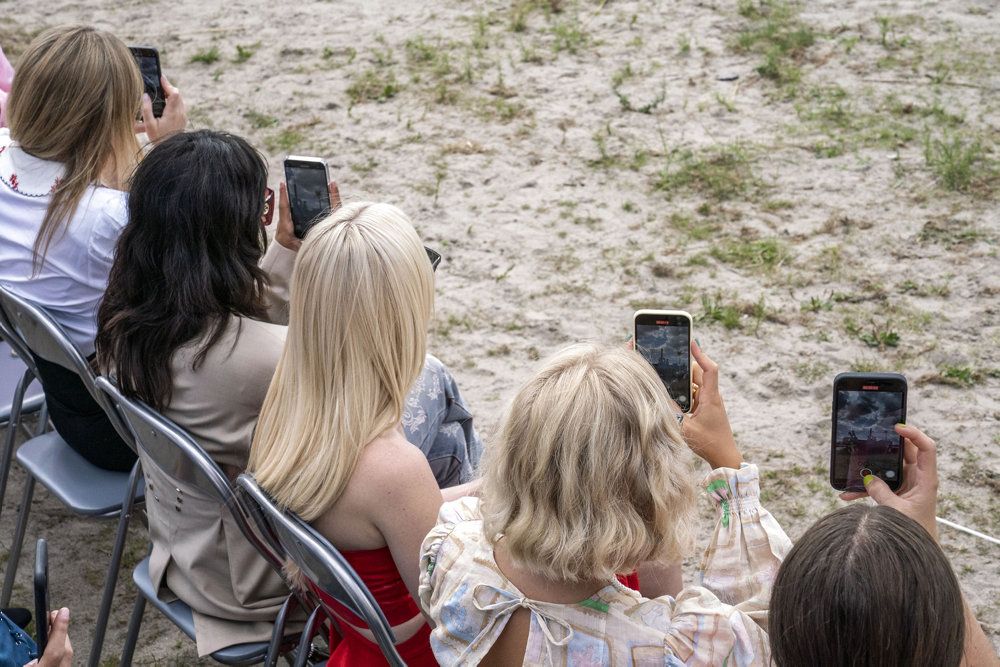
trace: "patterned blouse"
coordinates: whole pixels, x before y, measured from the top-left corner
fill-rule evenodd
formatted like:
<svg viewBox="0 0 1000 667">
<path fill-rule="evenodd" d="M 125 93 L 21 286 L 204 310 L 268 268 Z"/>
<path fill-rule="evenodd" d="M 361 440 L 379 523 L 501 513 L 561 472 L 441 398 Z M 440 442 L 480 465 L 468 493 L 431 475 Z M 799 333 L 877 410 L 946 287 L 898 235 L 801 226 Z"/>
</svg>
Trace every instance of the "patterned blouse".
<svg viewBox="0 0 1000 667">
<path fill-rule="evenodd" d="M 430 641 L 437 660 L 444 666 L 479 663 L 498 639 L 512 613 L 521 607 L 532 613 L 523 665 L 727 665 L 766 665 L 771 661 L 766 627 L 771 586 L 779 565 L 792 544 L 772 515 L 759 505 L 758 467 L 745 464 L 738 470 L 723 468 L 712 471 L 702 484 L 719 509 L 719 518 L 701 565 L 701 585 L 685 588 L 675 597 L 649 599 L 613 580 L 586 600 L 575 604 L 549 603 L 526 598 L 504 575 L 494 561 L 492 547 L 483 535 L 478 499 L 465 498 L 442 505 L 437 526 L 426 537 L 421 549 L 420 604 L 436 625 Z"/>
</svg>

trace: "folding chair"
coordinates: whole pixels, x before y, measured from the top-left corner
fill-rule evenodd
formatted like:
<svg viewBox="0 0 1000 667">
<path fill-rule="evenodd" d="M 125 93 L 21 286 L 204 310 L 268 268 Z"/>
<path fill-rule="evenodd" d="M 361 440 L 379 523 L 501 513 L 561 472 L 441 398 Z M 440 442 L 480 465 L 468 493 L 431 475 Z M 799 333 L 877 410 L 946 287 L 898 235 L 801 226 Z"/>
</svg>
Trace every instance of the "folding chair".
<svg viewBox="0 0 1000 667">
<path fill-rule="evenodd" d="M 119 519 L 114 545 L 100 605 L 88 665 L 96 665 L 99 661 L 131 515 L 137 498 L 142 499 L 140 483 L 141 469 L 138 462 L 129 473 L 107 471 L 90 464 L 53 431 L 30 439 L 17 449 L 16 460 L 28 473 L 20 507 L 0 602 L 0 607 L 8 606 L 17 570 L 36 480 L 41 483 L 70 510 L 84 516 Z M 0 315 L 8 340 L 26 363 L 33 366 L 31 353 L 76 373 L 127 444 L 131 442 L 131 436 L 114 409 L 96 387 L 93 370 L 62 328 L 42 308 L 0 287 Z M 8 461 L 11 454 L 9 446 L 2 456 Z"/>
<path fill-rule="evenodd" d="M 126 398 L 105 376 L 96 379 L 98 387 L 116 407 L 131 430 L 144 468 L 150 476 L 154 467 L 169 473 L 171 477 L 185 486 L 185 490 L 177 489 L 177 494 L 168 505 L 179 513 L 185 511 L 182 495 L 200 494 L 199 498 L 217 502 L 229 511 L 246 538 L 259 549 L 275 570 L 281 572 L 281 563 L 266 557 L 271 552 L 259 544 L 259 538 L 247 522 L 227 477 L 219 467 L 183 429 L 140 402 Z M 160 599 L 149 574 L 149 556 L 133 570 L 133 580 L 139 590 L 130 621 L 121 660 L 123 666 L 131 663 L 147 600 L 193 640 L 195 636 L 192 609 L 182 601 L 165 602 Z M 233 665 L 255 664 L 270 658 L 271 641 L 232 645 L 210 655 L 217 662 Z M 147 502 L 147 512 L 158 511 L 160 504 Z M 291 602 L 287 601 L 279 614 L 283 619 Z"/>
<path fill-rule="evenodd" d="M 368 588 L 339 551 L 310 526 L 289 511 L 281 511 L 250 474 L 241 474 L 237 480 L 240 500 L 269 545 L 284 559 L 292 560 L 315 586 L 363 620 L 372 633 L 388 664 L 394 667 L 406 667 L 395 646 L 395 636 L 386 618 Z M 336 615 L 322 597 L 314 596 L 330 622 L 336 622 Z M 297 657 L 297 664 L 304 662 L 300 644 L 300 653 Z"/>
<path fill-rule="evenodd" d="M 39 413 L 39 421 L 34 435 L 42 435 L 48 422 L 44 394 L 35 378 L 34 362 L 26 350 L 17 351 L 7 340 L 17 342 L 16 336 L 10 332 L 0 316 L 0 359 L 0 396 L 12 395 L 12 402 L 8 405 L 0 405 L 0 426 L 6 425 L 3 454 L 0 458 L 0 513 L 2 511 L 14 445 L 23 416 L 27 414 Z"/>
</svg>

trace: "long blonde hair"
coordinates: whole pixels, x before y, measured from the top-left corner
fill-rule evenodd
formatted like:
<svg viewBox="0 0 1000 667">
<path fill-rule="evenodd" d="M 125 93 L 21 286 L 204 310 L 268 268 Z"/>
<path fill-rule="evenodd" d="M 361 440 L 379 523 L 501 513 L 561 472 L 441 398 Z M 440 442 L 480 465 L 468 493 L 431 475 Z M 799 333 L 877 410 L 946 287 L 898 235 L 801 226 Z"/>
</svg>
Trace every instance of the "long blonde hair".
<svg viewBox="0 0 1000 667">
<path fill-rule="evenodd" d="M 400 423 L 406 396 L 421 370 L 425 358 L 427 329 L 433 306 L 433 276 L 430 262 L 408 217 L 396 207 L 379 203 L 353 203 L 342 207 L 310 231 L 299 252 L 291 282 L 290 320 L 284 349 L 264 402 L 251 447 L 248 469 L 279 504 L 299 514 L 306 522 L 318 518 L 336 502 L 353 474 L 365 445 Z"/>
<path fill-rule="evenodd" d="M 689 453 L 668 403 L 668 395 L 652 367 L 633 350 L 579 343 L 554 355 L 520 390 L 508 410 L 497 439 L 487 451 L 481 493 L 485 536 L 495 544 L 501 537 L 515 563 L 552 579 L 570 581 L 611 578 L 617 573 L 630 572 L 645 560 L 680 560 L 690 546 L 695 493 L 688 462 Z"/>
<path fill-rule="evenodd" d="M 50 243 L 66 227 L 88 186 L 100 182 L 103 174 L 110 176 L 107 185 L 121 189 L 138 160 L 139 147 L 132 128 L 140 107 L 143 86 L 140 72 L 128 48 L 112 34 L 87 26 L 63 26 L 44 31 L 30 44 L 20 60 L 8 102 L 7 119 L 12 137 L 25 152 L 38 158 L 64 163 L 65 173 L 56 186 L 34 244 L 33 260 L 36 271 L 43 262 Z"/>
</svg>

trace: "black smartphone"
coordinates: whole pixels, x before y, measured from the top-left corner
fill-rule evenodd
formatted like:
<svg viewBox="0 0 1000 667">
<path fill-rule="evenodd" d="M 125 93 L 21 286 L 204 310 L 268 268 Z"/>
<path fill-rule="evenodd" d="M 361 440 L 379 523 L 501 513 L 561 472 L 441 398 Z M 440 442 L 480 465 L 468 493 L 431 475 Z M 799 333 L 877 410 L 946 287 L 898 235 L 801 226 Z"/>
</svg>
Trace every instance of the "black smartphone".
<svg viewBox="0 0 1000 667">
<path fill-rule="evenodd" d="M 425 246 L 424 248 L 427 254 L 432 266 L 432 270 L 436 271 L 436 270 L 442 259 L 441 254 L 434 250 Z"/>
<path fill-rule="evenodd" d="M 638 310 L 634 316 L 634 334 L 635 348 L 655 369 L 670 396 L 684 412 L 690 412 L 692 403 L 691 388 L 691 330 L 692 318 L 688 312 L 673 310 Z"/>
<path fill-rule="evenodd" d="M 863 477 L 870 474 L 880 478 L 894 491 L 902 484 L 903 438 L 895 432 L 894 425 L 906 422 L 907 381 L 903 375 L 894 373 L 840 373 L 834 380 L 830 481 L 833 488 L 845 491 L 864 491 Z"/>
<path fill-rule="evenodd" d="M 38 539 L 36 546 L 34 577 L 34 593 L 36 640 L 39 656 L 43 653 L 48 641 L 48 614 L 50 607 L 49 601 L 47 544 L 45 539 Z"/>
<path fill-rule="evenodd" d="M 330 212 L 331 205 L 328 182 L 329 178 L 327 164 L 321 159 L 312 157 L 290 156 L 284 160 L 284 169 L 295 236 L 303 239 L 308 229 Z"/>
<path fill-rule="evenodd" d="M 165 95 L 162 87 L 160 58 L 157 49 L 150 47 L 129 47 L 138 65 L 141 73 L 145 92 L 151 98 L 154 117 L 161 117 L 165 106 Z"/>
</svg>

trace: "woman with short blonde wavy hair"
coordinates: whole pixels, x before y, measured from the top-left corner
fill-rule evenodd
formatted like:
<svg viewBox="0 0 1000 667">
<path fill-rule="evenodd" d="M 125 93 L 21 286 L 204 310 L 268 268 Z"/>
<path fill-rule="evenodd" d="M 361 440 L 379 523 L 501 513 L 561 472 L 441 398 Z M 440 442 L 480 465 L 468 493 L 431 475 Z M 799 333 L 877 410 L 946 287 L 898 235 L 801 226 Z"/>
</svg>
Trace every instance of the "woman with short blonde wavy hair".
<svg viewBox="0 0 1000 667">
<path fill-rule="evenodd" d="M 612 578 L 618 573 L 630 572 L 647 560 L 680 561 L 690 547 L 695 491 L 688 471 L 690 455 L 674 415 L 666 408 L 663 385 L 650 365 L 629 350 L 588 345 L 570 346 L 556 355 L 517 394 L 498 437 L 487 455 L 481 494 L 484 532 L 495 545 L 501 538 L 513 562 L 552 579 L 571 581 Z"/>
<path fill-rule="evenodd" d="M 696 404 L 679 429 L 677 411 L 652 367 L 633 350 L 589 344 L 567 347 L 544 364 L 516 395 L 484 466 L 481 500 L 466 498 L 443 504 L 437 525 L 422 543 L 419 592 L 422 607 L 435 625 L 430 644 L 441 665 L 576 664 L 767 664 L 766 611 L 771 579 L 790 543 L 771 515 L 759 505 L 757 468 L 742 463 L 718 389 L 718 367 L 694 344 Z M 689 446 L 714 469 L 703 483 L 720 507 L 719 520 L 705 556 L 702 585 L 645 598 L 650 565 L 678 560 L 687 554 L 692 527 L 694 488 L 686 450 Z M 639 568 L 639 592 L 625 586 L 618 577 Z"/>
<path fill-rule="evenodd" d="M 389 204 L 354 203 L 345 205 L 310 230 L 301 247 L 292 277 L 290 314 L 286 343 L 262 408 L 251 449 L 248 469 L 276 501 L 306 520 L 337 547 L 371 589 L 400 643 L 396 646 L 407 665 L 436 665 L 428 640 L 430 630 L 415 602 L 418 576 L 416 555 L 423 538 L 432 527 L 443 497 L 458 498 L 470 490 L 468 483 L 440 491 L 427 458 L 406 437 L 401 423 L 425 363 L 427 329 L 433 307 L 434 282 L 431 262 L 407 216 Z M 382 655 L 361 621 L 329 599 L 343 634 L 328 665 L 383 664 Z"/>
</svg>

